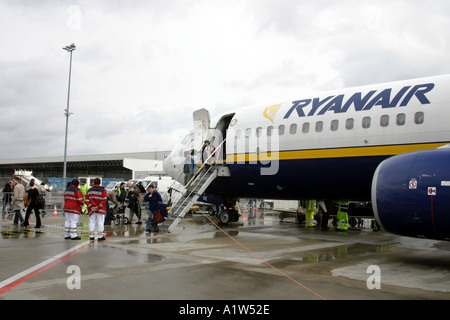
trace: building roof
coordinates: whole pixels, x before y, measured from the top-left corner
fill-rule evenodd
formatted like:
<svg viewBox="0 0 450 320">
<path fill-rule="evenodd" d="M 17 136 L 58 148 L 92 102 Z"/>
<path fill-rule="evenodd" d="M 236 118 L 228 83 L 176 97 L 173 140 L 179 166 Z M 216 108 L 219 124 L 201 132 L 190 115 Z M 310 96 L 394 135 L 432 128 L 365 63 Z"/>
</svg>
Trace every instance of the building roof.
<svg viewBox="0 0 450 320">
<path fill-rule="evenodd" d="M 121 153 L 111 154 L 105 154 L 83 155 L 67 156 L 67 162 L 79 162 L 102 161 L 122 161 L 128 158 L 138 159 L 155 160 L 163 160 L 171 151 L 154 151 L 152 152 Z M 64 156 L 55 156 L 53 157 L 43 157 L 27 158 L 5 159 L 0 159 L 0 165 L 2 167 L 20 164 L 50 163 L 60 163 L 64 161 Z"/>
</svg>

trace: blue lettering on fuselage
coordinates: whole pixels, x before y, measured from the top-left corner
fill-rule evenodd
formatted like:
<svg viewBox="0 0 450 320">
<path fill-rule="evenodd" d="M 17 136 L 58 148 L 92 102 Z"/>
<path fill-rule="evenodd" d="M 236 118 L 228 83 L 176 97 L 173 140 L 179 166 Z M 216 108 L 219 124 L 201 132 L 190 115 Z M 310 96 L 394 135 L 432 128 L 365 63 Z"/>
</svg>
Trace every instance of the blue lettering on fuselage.
<svg viewBox="0 0 450 320">
<path fill-rule="evenodd" d="M 360 92 L 356 92 L 347 99 L 345 99 L 345 95 L 329 96 L 323 99 L 319 98 L 307 99 L 293 101 L 291 107 L 285 115 L 284 119 L 289 118 L 295 110 L 299 117 L 318 115 L 322 115 L 329 111 L 336 113 L 345 113 L 353 106 L 355 111 L 371 110 L 375 106 L 381 106 L 381 108 L 390 108 L 407 106 L 411 99 L 415 96 L 421 104 L 429 104 L 430 102 L 425 94 L 431 91 L 434 87 L 433 83 L 412 86 L 405 86 L 397 92 L 392 93 L 392 88 L 388 88 L 378 92 L 375 89 L 364 94 Z M 309 106 L 311 108 L 306 115 L 304 108 Z"/>
</svg>

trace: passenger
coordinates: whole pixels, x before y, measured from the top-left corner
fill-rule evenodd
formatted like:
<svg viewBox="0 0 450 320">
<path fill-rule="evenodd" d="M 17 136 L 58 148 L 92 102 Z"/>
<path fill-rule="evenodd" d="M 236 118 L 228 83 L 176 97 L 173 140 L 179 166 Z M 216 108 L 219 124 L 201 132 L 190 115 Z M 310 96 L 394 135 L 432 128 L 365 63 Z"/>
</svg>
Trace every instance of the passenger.
<svg viewBox="0 0 450 320">
<path fill-rule="evenodd" d="M 11 201 L 11 205 L 14 205 L 14 210 L 15 214 L 13 222 L 13 224 L 18 225 L 19 220 L 22 224 L 24 220 L 21 213 L 21 210 L 25 208 L 24 203 L 25 188 L 24 187 L 20 182 L 20 178 L 16 176 L 15 176 L 12 181 L 13 181 L 13 196 Z"/>
<path fill-rule="evenodd" d="M 210 167 L 212 162 L 212 157 L 210 157 L 214 152 L 215 149 L 214 146 L 210 145 L 210 141 L 209 140 L 205 140 L 202 148 L 202 152 L 201 154 L 202 158 L 202 162 L 205 166 L 205 167 L 208 171 Z"/>
<path fill-rule="evenodd" d="M 79 188 L 79 180 L 74 178 L 71 182 L 69 187 L 65 190 L 64 195 L 64 207 L 63 209 L 66 220 L 65 221 L 65 239 L 78 240 L 82 239 L 78 235 L 76 230 L 79 219 L 82 212 L 82 208 L 84 204 L 83 200 L 83 196 Z"/>
<path fill-rule="evenodd" d="M 137 185 L 137 186 L 139 189 L 141 193 L 145 194 L 146 192 L 144 187 L 142 183 L 142 181 L 139 181 Z"/>
<path fill-rule="evenodd" d="M 137 224 L 142 224 L 141 215 L 141 211 L 140 202 L 142 202 L 142 195 L 138 187 L 134 186 L 133 186 L 131 182 L 127 182 L 128 192 L 127 197 L 129 201 L 128 207 L 130 208 L 130 215 L 128 224 L 131 224 L 135 213 L 138 219 L 139 220 L 135 223 Z"/>
<path fill-rule="evenodd" d="M 194 175 L 196 170 L 196 166 L 194 156 L 194 150 L 189 151 L 185 151 L 185 160 L 183 170 L 185 176 L 184 177 L 184 185 L 187 186 L 189 182 L 192 178 Z"/>
<path fill-rule="evenodd" d="M 162 202 L 162 198 L 158 192 L 154 190 L 154 185 L 152 184 L 151 183 L 147 189 L 148 191 L 144 197 L 144 201 L 146 201 L 149 203 L 148 218 L 146 225 L 146 230 L 147 232 L 151 232 L 151 227 L 153 224 L 154 231 L 157 232 L 159 231 L 158 225 L 152 221 L 152 217 L 154 212 L 158 210 L 158 202 Z"/>
<path fill-rule="evenodd" d="M 111 201 L 115 206 L 116 207 L 120 204 L 118 200 L 117 199 L 118 191 L 119 193 L 118 189 L 114 189 L 114 190 L 108 192 L 107 195 L 108 200 L 107 203 L 107 213 L 105 217 L 105 220 L 104 225 L 110 225 L 111 223 L 111 219 L 113 218 L 111 215 L 111 207 L 109 203 Z"/>
<path fill-rule="evenodd" d="M 28 227 L 29 225 L 29 218 L 32 210 L 33 210 L 36 218 L 36 223 L 35 228 L 40 228 L 41 226 L 40 211 L 40 203 L 38 203 L 39 192 L 35 185 L 35 181 L 33 178 L 30 182 L 30 188 L 27 192 L 28 198 L 30 202 L 29 206 L 27 208 L 24 221 L 22 224 L 23 227 Z"/>
<path fill-rule="evenodd" d="M 41 194 L 43 198 L 43 202 L 41 207 L 42 211 L 42 216 L 45 217 L 46 212 L 45 208 L 46 200 L 46 193 L 45 184 L 43 181 L 40 186 L 38 188 L 39 193 Z"/>
<path fill-rule="evenodd" d="M 10 180 L 5 186 L 2 191 L 3 195 L 3 202 L 2 213 L 4 214 L 8 212 L 4 210 L 7 208 L 5 207 L 9 206 L 11 210 L 11 205 L 10 205 L 12 197 L 12 180 Z"/>
<path fill-rule="evenodd" d="M 104 240 L 106 239 L 103 232 L 104 230 L 104 224 L 106 212 L 107 192 L 104 187 L 100 185 L 100 179 L 95 177 L 94 181 L 94 185 L 87 192 L 85 198 L 85 203 L 87 206 L 89 217 L 89 236 L 91 241 L 95 240 L 95 230 L 97 227 L 98 236 L 98 240 Z"/>
</svg>

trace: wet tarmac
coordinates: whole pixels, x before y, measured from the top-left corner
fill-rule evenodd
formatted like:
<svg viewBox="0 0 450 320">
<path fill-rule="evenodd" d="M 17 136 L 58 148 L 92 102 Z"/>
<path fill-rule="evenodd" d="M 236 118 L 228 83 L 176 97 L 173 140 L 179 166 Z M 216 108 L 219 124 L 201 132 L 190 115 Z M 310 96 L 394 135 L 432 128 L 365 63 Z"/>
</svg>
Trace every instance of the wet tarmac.
<svg viewBox="0 0 450 320">
<path fill-rule="evenodd" d="M 33 217 L 29 228 L 12 225 L 11 216 L 0 221 L 2 257 L 0 264 L 0 299 L 13 300 L 33 299 L 68 300 L 200 300 L 204 301 L 219 300 L 235 301 L 246 300 L 397 300 L 423 299 L 444 300 L 450 299 L 450 242 L 445 242 L 401 237 L 382 232 L 373 232 L 369 227 L 339 232 L 334 230 L 322 231 L 318 228 L 310 229 L 294 223 L 294 218 L 285 218 L 282 223 L 277 212 L 258 210 L 252 219 L 244 209 L 240 222 L 219 228 L 212 223 L 207 216 L 196 214 L 187 217 L 173 233 L 146 233 L 144 224 L 107 226 L 108 238 L 104 241 L 88 241 L 88 216 L 82 216 L 79 225 L 82 241 L 64 240 L 64 217 L 43 217 L 43 228 L 35 229 Z"/>
</svg>

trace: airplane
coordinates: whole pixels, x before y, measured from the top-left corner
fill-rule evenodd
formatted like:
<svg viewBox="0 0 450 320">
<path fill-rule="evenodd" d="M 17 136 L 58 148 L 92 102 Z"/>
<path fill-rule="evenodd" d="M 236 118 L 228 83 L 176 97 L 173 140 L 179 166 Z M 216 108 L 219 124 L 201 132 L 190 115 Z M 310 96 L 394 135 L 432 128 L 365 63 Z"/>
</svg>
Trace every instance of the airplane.
<svg viewBox="0 0 450 320">
<path fill-rule="evenodd" d="M 260 104 L 238 108 L 211 119 L 206 109 L 199 109 L 193 113 L 194 127 L 172 150 L 164 162 L 164 171 L 181 182 L 185 150 L 200 150 L 204 139 L 209 139 L 216 148 L 215 159 L 217 164 L 228 168 L 229 174 L 225 176 L 218 176 L 204 192 L 209 195 L 220 196 L 225 200 L 244 198 L 299 200 L 304 199 L 366 201 L 371 202 L 375 219 L 382 228 L 390 233 L 412 237 L 445 240 L 450 240 L 450 74 L 393 82 L 316 93 L 303 94 L 297 98 L 281 102 Z"/>
</svg>

